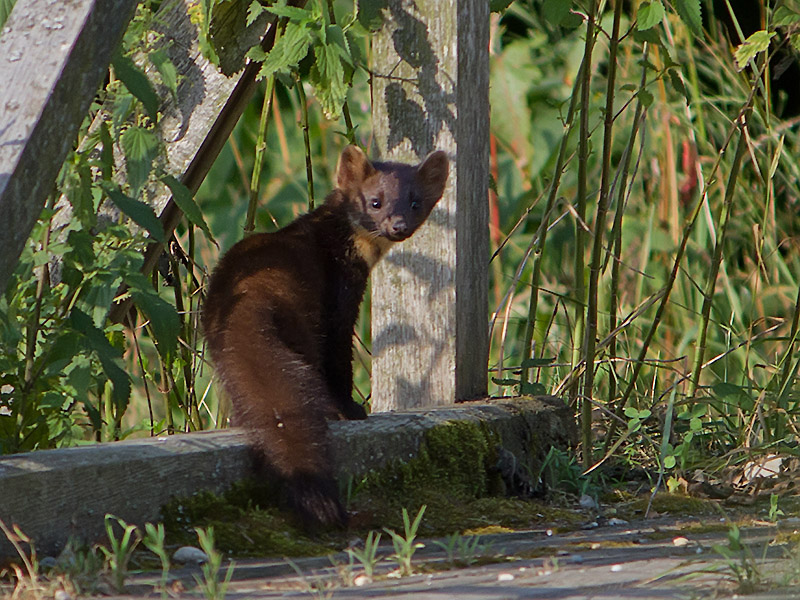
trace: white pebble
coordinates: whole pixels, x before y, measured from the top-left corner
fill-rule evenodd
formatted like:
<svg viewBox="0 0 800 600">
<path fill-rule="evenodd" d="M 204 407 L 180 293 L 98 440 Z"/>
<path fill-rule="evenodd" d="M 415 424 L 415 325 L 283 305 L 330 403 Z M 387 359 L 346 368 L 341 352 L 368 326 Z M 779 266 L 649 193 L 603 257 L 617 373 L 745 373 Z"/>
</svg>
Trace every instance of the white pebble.
<svg viewBox="0 0 800 600">
<path fill-rule="evenodd" d="M 501 573 L 499 574 L 498 575 L 497 580 L 501 582 L 509 581 L 513 581 L 515 578 L 513 574 L 509 573 Z"/>
<path fill-rule="evenodd" d="M 184 546 L 176 550 L 172 557 L 172 560 L 177 563 L 184 564 L 200 564 L 208 561 L 208 556 L 201 550 L 195 547 L 189 546 Z"/>
</svg>

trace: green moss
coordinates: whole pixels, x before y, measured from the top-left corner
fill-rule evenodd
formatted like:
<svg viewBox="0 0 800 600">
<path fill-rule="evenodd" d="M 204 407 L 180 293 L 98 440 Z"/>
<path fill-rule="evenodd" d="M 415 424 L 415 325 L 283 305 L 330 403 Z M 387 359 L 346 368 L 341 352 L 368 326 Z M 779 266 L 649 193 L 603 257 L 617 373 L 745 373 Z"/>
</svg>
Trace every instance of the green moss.
<svg viewBox="0 0 800 600">
<path fill-rule="evenodd" d="M 291 513 L 278 509 L 276 492 L 250 482 L 239 483 L 221 497 L 206 492 L 170 504 L 162 510 L 170 544 L 197 544 L 194 528 L 213 526 L 219 550 L 238 556 L 289 556 L 325 554 L 344 547 L 353 536 L 365 536 L 369 530 L 381 530 L 384 526 L 402 532 L 402 509 L 406 508 L 413 518 L 424 504 L 427 508 L 419 532 L 421 536 L 447 535 L 457 532 L 486 530 L 493 528 L 527 528 L 547 522 L 570 528 L 579 517 L 574 512 L 554 509 L 539 502 L 505 497 L 502 479 L 496 468 L 499 435 L 483 423 L 449 422 L 433 428 L 427 432 L 416 456 L 408 461 L 397 461 L 379 470 L 370 472 L 348 490 L 348 507 L 352 516 L 350 532 L 330 532 L 312 537 L 297 526 Z"/>
<path fill-rule="evenodd" d="M 408 461 L 397 461 L 377 471 L 372 471 L 363 478 L 355 494 L 389 494 L 411 499 L 423 491 L 447 490 L 448 494 L 464 498 L 476 498 L 486 495 L 499 485 L 499 474 L 494 473 L 494 466 L 497 461 L 497 446 L 500 440 L 498 435 L 482 423 L 449 422 L 430 429 L 426 434 L 416 457 Z"/>
<path fill-rule="evenodd" d="M 214 527 L 216 547 L 224 553 L 239 556 L 300 556 L 325 554 L 340 547 L 337 540 L 323 537 L 311 538 L 303 533 L 293 521 L 292 515 L 277 508 L 275 495 L 265 486 L 248 480 L 238 483 L 222 495 L 216 495 L 209 492 L 200 492 L 189 498 L 175 499 L 161 509 L 168 543 L 175 546 L 188 545 L 197 546 L 198 541 L 195 528 Z"/>
</svg>

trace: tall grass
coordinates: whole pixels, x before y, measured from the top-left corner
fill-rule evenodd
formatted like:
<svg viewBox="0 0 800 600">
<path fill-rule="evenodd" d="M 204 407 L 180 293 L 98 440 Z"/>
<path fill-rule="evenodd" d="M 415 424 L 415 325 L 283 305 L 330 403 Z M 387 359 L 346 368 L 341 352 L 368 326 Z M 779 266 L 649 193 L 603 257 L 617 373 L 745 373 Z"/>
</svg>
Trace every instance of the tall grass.
<svg viewBox="0 0 800 600">
<path fill-rule="evenodd" d="M 504 228 L 511 230 L 515 215 L 527 210 L 526 224 L 514 228 L 504 247 L 543 249 L 497 255 L 511 308 L 496 310 L 507 337 L 493 346 L 492 362 L 519 376 L 520 387 L 533 380 L 581 405 L 583 465 L 592 465 L 592 448 L 601 441 L 605 452 L 616 445 L 618 423 L 624 422 L 625 408 L 649 409 L 653 416 L 646 425 L 657 434 L 670 397 L 677 391 L 675 410 L 678 440 L 694 417 L 692 443 L 682 448 L 684 459 L 779 443 L 793 427 L 798 401 L 793 389 L 798 362 L 789 358 L 797 336 L 797 257 L 793 250 L 796 235 L 797 167 L 790 157 L 797 140 L 796 122 L 778 118 L 773 108 L 771 56 L 790 40 L 788 27 L 780 27 L 772 46 L 751 51 L 748 65 L 737 65 L 733 52 L 743 39 L 730 43 L 720 26 L 698 37 L 673 13 L 652 29 L 639 30 L 634 16 L 616 2 L 613 12 L 601 3 L 585 2 L 580 25 L 532 3 L 515 3 L 498 25 L 493 48 L 493 83 L 519 93 L 493 98 L 492 115 L 500 153 L 508 153 L 514 174 L 499 177 L 498 196 L 507 199 Z M 507 117 L 520 113 L 511 103 L 523 103 L 533 126 L 554 134 L 549 145 L 520 144 Z M 659 449 L 644 444 L 630 454 L 654 461 Z M 529 191 L 547 190 L 547 201 L 530 203 Z M 556 358 L 531 368 L 532 348 L 539 356 Z M 581 90 L 577 118 L 571 81 Z M 593 426 L 606 434 L 603 439 L 593 439 Z M 763 27 L 768 28 L 772 16 L 766 13 Z M 556 224 L 553 213 L 567 216 Z M 580 55 L 580 67 L 568 58 Z M 522 80 L 537 75 L 527 87 Z"/>
</svg>

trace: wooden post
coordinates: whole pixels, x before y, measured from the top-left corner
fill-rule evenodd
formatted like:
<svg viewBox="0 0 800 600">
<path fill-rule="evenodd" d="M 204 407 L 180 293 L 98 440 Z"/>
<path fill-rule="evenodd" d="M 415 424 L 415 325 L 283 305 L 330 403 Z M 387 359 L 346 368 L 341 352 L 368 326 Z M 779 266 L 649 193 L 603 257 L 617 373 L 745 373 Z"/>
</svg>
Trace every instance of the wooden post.
<svg viewBox="0 0 800 600">
<path fill-rule="evenodd" d="M 0 191 L 0 294 L 3 291 L 68 152 L 74 143 L 76 133 L 105 74 L 114 50 L 119 43 L 139 0 L 18 0 L 0 35 Z"/>
<path fill-rule="evenodd" d="M 389 0 L 384 10 L 385 22 L 373 42 L 373 116 L 375 135 L 381 159 L 415 162 L 436 148 L 447 151 L 452 163 L 447 191 L 426 224 L 411 240 L 397 245 L 377 268 L 372 281 L 372 331 L 373 349 L 372 395 L 374 411 L 442 404 L 484 396 L 487 391 L 488 323 L 488 219 L 489 119 L 488 86 L 489 3 L 485 0 Z"/>
</svg>

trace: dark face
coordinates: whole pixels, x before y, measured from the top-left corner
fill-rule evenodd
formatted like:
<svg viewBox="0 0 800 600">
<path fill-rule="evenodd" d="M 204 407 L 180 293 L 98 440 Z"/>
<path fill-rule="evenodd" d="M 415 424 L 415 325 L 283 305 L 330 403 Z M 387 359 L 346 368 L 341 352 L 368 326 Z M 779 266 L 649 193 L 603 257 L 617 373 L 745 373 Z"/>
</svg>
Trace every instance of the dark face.
<svg viewBox="0 0 800 600">
<path fill-rule="evenodd" d="M 378 165 L 374 175 L 365 180 L 359 198 L 364 216 L 362 223 L 367 229 L 392 241 L 402 241 L 414 233 L 427 217 L 438 199 L 426 201 L 416 183 L 416 168 L 404 165 L 393 165 L 385 170 L 383 165 Z"/>
<path fill-rule="evenodd" d="M 417 166 L 397 163 L 370 163 L 361 151 L 353 147 L 348 147 L 343 154 L 339 167 L 339 188 L 346 192 L 354 206 L 359 224 L 372 233 L 394 242 L 405 240 L 413 234 L 426 219 L 442 195 L 447 181 L 449 167 L 445 152 L 434 152 Z"/>
</svg>

